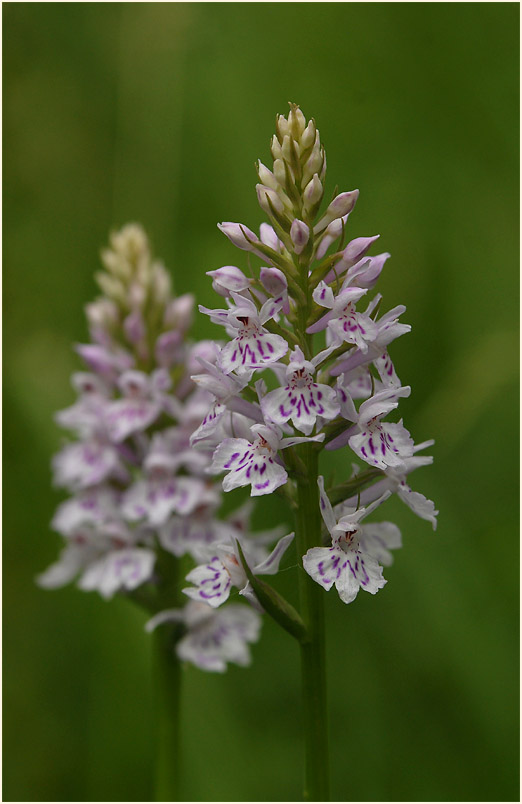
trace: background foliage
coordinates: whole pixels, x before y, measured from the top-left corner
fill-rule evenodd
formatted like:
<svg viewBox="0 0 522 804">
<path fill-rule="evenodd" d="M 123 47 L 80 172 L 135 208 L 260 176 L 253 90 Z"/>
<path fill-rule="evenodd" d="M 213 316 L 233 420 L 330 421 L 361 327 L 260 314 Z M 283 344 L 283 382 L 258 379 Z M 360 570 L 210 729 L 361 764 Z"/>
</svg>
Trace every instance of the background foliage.
<svg viewBox="0 0 522 804">
<path fill-rule="evenodd" d="M 333 791 L 336 800 L 517 800 L 517 468 L 517 284 L 518 6 L 514 3 L 38 4 L 4 4 L 4 331 L 5 335 L 4 610 L 4 800 L 147 800 L 151 797 L 154 736 L 149 637 L 143 633 L 144 616 L 124 601 L 108 603 L 72 588 L 49 594 L 34 587 L 33 577 L 53 560 L 60 542 L 47 526 L 61 495 L 50 488 L 49 458 L 61 441 L 52 413 L 73 401 L 68 375 L 79 366 L 70 345 L 87 337 L 81 308 L 95 293 L 93 274 L 109 229 L 131 220 L 142 221 L 172 272 L 178 292 L 193 291 L 205 305 L 217 301 L 203 272 L 242 259 L 215 227 L 218 220 L 240 220 L 255 229 L 261 220 L 254 193 L 254 159 L 267 161 L 274 118 L 292 99 L 317 121 L 328 154 L 330 189 L 362 189 L 350 226 L 352 236 L 381 234 L 381 249 L 392 253 L 381 282 L 385 308 L 404 302 L 414 332 L 393 345 L 399 376 L 413 387 L 412 397 L 400 405 L 416 441 L 436 437 L 435 466 L 415 473 L 414 486 L 436 501 L 441 512 L 437 534 L 397 501 L 390 513 L 403 529 L 405 547 L 386 574 L 390 584 L 375 598 L 363 594 L 347 609 L 333 593 L 327 599 Z M 188 800 L 294 800 L 300 796 L 301 761 L 298 654 L 294 645 L 268 621 L 252 667 L 215 678 L 191 668 L 186 673 L 185 732 Z M 282 511 L 264 500 L 257 521 L 275 523 Z M 297 572 L 289 562 L 280 587 L 292 598 Z M 219 335 L 202 315 L 195 323 L 196 336 Z"/>
</svg>

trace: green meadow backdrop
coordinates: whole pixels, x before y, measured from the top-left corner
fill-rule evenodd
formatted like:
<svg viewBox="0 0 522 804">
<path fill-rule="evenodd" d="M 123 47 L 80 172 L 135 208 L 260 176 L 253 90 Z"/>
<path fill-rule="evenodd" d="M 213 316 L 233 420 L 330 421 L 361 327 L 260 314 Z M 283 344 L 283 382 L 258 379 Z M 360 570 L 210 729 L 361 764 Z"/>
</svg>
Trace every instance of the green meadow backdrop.
<svg viewBox="0 0 522 804">
<path fill-rule="evenodd" d="M 69 376 L 80 365 L 70 345 L 87 338 L 82 306 L 97 293 L 92 277 L 110 228 L 141 220 L 171 272 L 178 292 L 192 291 L 206 305 L 217 306 L 206 271 L 245 260 L 215 228 L 218 220 L 242 221 L 254 229 L 263 220 L 255 199 L 255 159 L 267 162 L 275 118 L 292 100 L 317 121 L 327 151 L 329 191 L 360 188 L 360 200 L 350 219 L 350 236 L 381 234 L 380 249 L 392 252 L 380 282 L 386 309 L 403 302 L 414 331 L 394 344 L 393 357 L 401 380 L 414 390 L 400 408 L 417 442 L 434 436 L 435 465 L 415 473 L 412 486 L 436 501 L 441 515 L 437 533 L 396 500 L 387 509 L 403 530 L 404 548 L 386 573 L 389 583 L 376 597 L 362 594 L 347 608 L 333 592 L 327 598 L 327 632 L 334 801 L 518 800 L 518 228 L 518 4 L 514 3 L 84 3 L 16 3 L 3 5 L 4 109 L 4 801 L 148 800 L 153 796 L 154 692 L 150 676 L 150 638 L 143 632 L 144 616 L 123 599 L 108 603 L 70 587 L 53 593 L 36 588 L 33 577 L 54 559 L 61 541 L 47 525 L 62 495 L 51 488 L 50 457 L 62 442 L 52 412 L 73 402 Z M 224 677 L 189 668 L 185 676 L 184 731 L 187 800 L 294 800 L 300 796 L 302 758 L 298 653 L 292 641 L 267 620 L 250 669 L 231 668 Z M 274 523 L 286 513 L 269 499 L 258 507 L 257 524 Z M 277 583 L 285 595 L 293 596 L 297 573 L 291 558 Z M 196 337 L 221 335 L 205 316 L 195 317 Z M 336 460 L 340 478 L 349 470 Z"/>
</svg>

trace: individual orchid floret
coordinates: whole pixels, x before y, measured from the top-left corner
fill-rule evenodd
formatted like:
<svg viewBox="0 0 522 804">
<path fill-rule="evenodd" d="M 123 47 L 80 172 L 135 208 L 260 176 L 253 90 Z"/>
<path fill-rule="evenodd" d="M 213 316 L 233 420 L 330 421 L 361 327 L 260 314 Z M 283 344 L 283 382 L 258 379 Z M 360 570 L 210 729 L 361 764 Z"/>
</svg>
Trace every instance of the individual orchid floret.
<svg viewBox="0 0 522 804">
<path fill-rule="evenodd" d="M 310 231 L 308 225 L 299 219 L 294 219 L 291 226 L 290 235 L 294 248 L 294 252 L 298 255 L 302 253 L 308 243 L 310 235 Z"/>
<path fill-rule="evenodd" d="M 90 565 L 81 578 L 78 583 L 79 588 L 85 591 L 98 591 L 103 598 L 109 599 L 119 590 L 132 591 L 150 579 L 152 574 L 156 558 L 155 551 L 146 548 L 136 547 L 131 547 L 112 551 Z"/>
<path fill-rule="evenodd" d="M 117 443 L 124 441 L 132 433 L 143 431 L 157 419 L 163 408 L 163 402 L 166 392 L 171 386 L 170 377 L 166 371 L 158 370 L 150 377 L 142 371 L 131 370 L 123 373 L 118 380 L 118 386 L 123 398 L 110 402 L 106 409 L 106 423 L 109 436 L 111 440 Z"/>
<path fill-rule="evenodd" d="M 358 263 L 366 254 L 375 241 L 379 239 L 379 235 L 368 237 L 359 237 L 349 242 L 344 249 L 340 258 L 324 279 L 327 284 L 331 283 L 343 277 L 347 270 Z"/>
<path fill-rule="evenodd" d="M 232 291 L 238 293 L 247 289 L 252 284 L 252 280 L 245 276 L 243 272 L 235 266 L 224 266 L 216 270 L 206 272 L 208 276 L 212 276 L 212 287 L 218 294 L 224 297 L 228 297 Z"/>
<path fill-rule="evenodd" d="M 128 482 L 130 476 L 122 458 L 120 451 L 114 446 L 99 440 L 90 440 L 88 441 L 71 443 L 66 445 L 53 457 L 52 464 L 54 475 L 54 482 L 56 486 L 76 491 L 101 484 L 109 480 L 115 480 L 123 483 Z"/>
<path fill-rule="evenodd" d="M 409 386 L 397 388 L 389 388 L 378 392 L 372 397 L 361 404 L 359 411 L 349 416 L 357 425 L 359 432 L 350 436 L 348 443 L 355 453 L 367 463 L 382 470 L 390 466 L 401 466 L 405 458 L 410 458 L 413 454 L 414 445 L 410 435 L 401 423 L 382 422 L 381 418 L 398 407 L 398 398 L 409 396 L 411 391 Z"/>
<path fill-rule="evenodd" d="M 110 386 L 100 377 L 94 374 L 85 372 L 78 372 L 72 375 L 72 384 L 78 395 L 77 401 L 71 406 L 56 413 L 55 420 L 61 427 L 74 431 L 82 438 L 88 439 L 97 437 L 103 439 L 106 434 L 104 419 L 106 408 L 111 395 Z"/>
<path fill-rule="evenodd" d="M 340 409 L 335 390 L 329 386 L 315 382 L 314 377 L 318 361 L 317 356 L 310 361 L 306 360 L 301 349 L 297 347 L 290 353 L 290 361 L 286 370 L 286 385 L 266 394 L 261 401 L 261 407 L 265 418 L 282 425 L 291 420 L 295 428 L 308 435 L 312 432 L 318 417 L 328 421 L 336 417 Z"/>
<path fill-rule="evenodd" d="M 411 331 L 411 325 L 400 323 L 398 319 L 407 308 L 403 305 L 398 305 L 379 318 L 372 320 L 376 328 L 376 335 L 366 350 L 358 349 L 352 350 L 348 356 L 340 359 L 330 370 L 331 376 L 337 376 L 342 373 L 350 371 L 358 367 L 369 363 L 381 357 L 387 346 L 398 337 Z M 381 298 L 380 294 L 376 295 L 363 315 L 370 316 L 374 311 Z"/>
<path fill-rule="evenodd" d="M 215 555 L 205 564 L 197 567 L 186 576 L 186 580 L 195 585 L 182 590 L 186 595 L 195 600 L 206 603 L 213 608 L 220 606 L 227 600 L 233 587 L 239 588 L 239 594 L 246 596 L 254 605 L 259 606 L 247 577 L 237 545 L 239 541 L 232 536 L 228 543 L 214 545 Z M 245 559 L 251 568 L 254 575 L 273 575 L 278 572 L 281 559 L 294 537 L 294 533 L 290 533 L 279 540 L 270 554 L 263 548 L 260 557 L 259 550 L 253 552 L 250 547 L 256 548 L 255 542 L 251 545 L 248 540 L 239 540 Z"/>
<path fill-rule="evenodd" d="M 61 503 L 56 511 L 51 523 L 52 528 L 64 536 L 70 536 L 84 526 L 96 526 L 107 520 L 116 518 L 118 514 L 120 495 L 118 491 L 107 485 L 101 485 L 87 488 Z"/>
<path fill-rule="evenodd" d="M 354 191 L 344 192 L 336 196 L 318 222 L 314 227 L 314 234 L 318 235 L 332 223 L 335 219 L 342 219 L 346 220 L 348 216 L 353 209 L 357 201 L 359 194 L 359 189 Z"/>
<path fill-rule="evenodd" d="M 374 500 L 384 492 L 389 490 L 396 494 L 417 516 L 430 522 L 435 531 L 437 527 L 437 518 L 438 512 L 433 502 L 417 491 L 413 491 L 407 480 L 409 473 L 422 466 L 433 464 L 433 456 L 419 456 L 415 454 L 411 457 L 404 460 L 401 466 L 387 467 L 385 471 L 385 477 L 360 493 L 360 501 L 365 504 Z M 336 508 L 343 512 L 346 505 L 354 505 L 357 501 L 356 496 L 347 500 L 341 505 Z M 435 443 L 431 440 L 414 446 L 415 453 Z"/>
<path fill-rule="evenodd" d="M 288 291 L 288 282 L 283 272 L 279 269 L 272 267 L 262 267 L 260 270 L 260 281 L 264 288 L 270 296 L 277 297 L 281 297 L 283 301 L 282 312 L 286 315 L 290 314 L 290 305 Z"/>
<path fill-rule="evenodd" d="M 133 357 L 125 349 L 111 349 L 98 344 L 77 344 L 75 348 L 77 352 L 85 362 L 89 369 L 110 382 L 114 382 L 118 377 L 120 373 L 133 367 L 134 363 Z"/>
<path fill-rule="evenodd" d="M 307 329 L 308 334 L 318 332 L 328 327 L 333 343 L 340 345 L 344 342 L 354 344 L 363 352 L 367 352 L 369 343 L 375 340 L 378 331 L 374 321 L 366 314 L 356 311 L 355 303 L 367 292 L 367 288 L 351 287 L 343 287 L 337 296 L 334 296 L 332 289 L 322 281 L 318 285 L 313 294 L 313 298 L 319 305 L 330 308 L 330 312 L 325 315 Z"/>
<path fill-rule="evenodd" d="M 283 298 L 269 299 L 258 312 L 256 305 L 250 300 L 233 293 L 234 306 L 229 310 L 212 311 L 200 305 L 200 311 L 210 315 L 214 322 L 233 328 L 237 334 L 233 339 L 223 347 L 221 354 L 221 366 L 226 374 L 236 371 L 243 372 L 273 363 L 281 359 L 288 352 L 288 343 L 279 335 L 271 333 L 262 326 L 275 315 L 283 306 Z"/>
<path fill-rule="evenodd" d="M 274 229 L 270 224 L 263 222 L 260 226 L 260 239 L 261 243 L 267 246 L 277 253 L 282 253 L 284 248 L 283 244 L 277 235 Z"/>
<path fill-rule="evenodd" d="M 123 496 L 121 508 L 122 515 L 130 522 L 143 520 L 155 528 L 162 525 L 172 513 L 187 515 L 193 511 L 204 497 L 206 489 L 205 482 L 199 478 L 182 475 L 174 476 L 167 470 L 158 469 L 148 477 L 138 480 L 127 489 Z"/>
<path fill-rule="evenodd" d="M 247 227 L 242 224 L 230 222 L 224 222 L 218 225 L 218 227 L 236 247 L 256 254 L 262 257 L 262 253 L 256 249 L 256 245 L 260 242 L 257 236 Z"/>
<path fill-rule="evenodd" d="M 324 489 L 324 479 L 319 476 L 318 481 L 320 492 L 320 506 L 323 519 L 332 539 L 332 546 L 311 548 L 303 558 L 303 567 L 312 578 L 327 590 L 335 586 L 343 603 L 350 603 L 355 599 L 360 588 L 374 594 L 386 584 L 379 562 L 386 565 L 391 563 L 392 557 L 389 551 L 401 547 L 400 532 L 396 526 L 388 522 L 363 526 L 359 523 L 391 495 L 388 491 L 368 507 L 352 511 L 336 521 L 332 507 Z"/>
<path fill-rule="evenodd" d="M 151 578 L 155 560 L 155 553 L 146 547 L 138 546 L 137 542 L 146 538 L 140 530 L 132 531 L 119 519 L 112 518 L 106 521 L 97 520 L 70 528 L 66 540 L 66 544 L 58 560 L 36 579 L 38 584 L 44 588 L 58 588 L 72 581 L 79 574 L 78 587 L 85 591 L 96 590 L 108 600 L 118 590 L 133 590 Z"/>
<path fill-rule="evenodd" d="M 262 422 L 262 415 L 258 407 L 240 397 L 240 393 L 248 383 L 249 375 L 245 373 L 240 376 L 232 373 L 225 373 L 220 366 L 220 356 L 218 352 L 215 364 L 200 357 L 200 365 L 206 369 L 206 373 L 192 375 L 191 379 L 195 382 L 197 386 L 213 394 L 215 400 L 207 411 L 200 425 L 192 434 L 190 440 L 191 445 L 207 440 L 213 436 L 227 410 L 227 406 L 255 421 Z"/>
<path fill-rule="evenodd" d="M 250 428 L 253 438 L 252 442 L 244 438 L 229 438 L 224 440 L 214 452 L 210 471 L 216 474 L 226 470 L 228 473 L 223 480 L 223 488 L 226 492 L 241 486 L 251 485 L 251 496 L 258 496 L 270 493 L 287 482 L 288 475 L 277 454 L 279 450 L 307 441 L 324 441 L 324 433 L 310 438 L 282 438 L 278 426 L 255 425 Z"/>
<path fill-rule="evenodd" d="M 187 632 L 175 645 L 176 654 L 181 661 L 186 661 L 207 672 L 225 672 L 229 661 L 243 667 L 249 665 L 251 660 L 248 644 L 258 641 L 261 627 L 261 616 L 251 608 L 243 605 L 232 604 L 222 609 L 216 610 L 203 603 L 190 600 L 184 609 L 173 609 L 160 612 L 147 622 L 145 629 L 149 632 L 167 622 L 182 623 Z"/>
</svg>

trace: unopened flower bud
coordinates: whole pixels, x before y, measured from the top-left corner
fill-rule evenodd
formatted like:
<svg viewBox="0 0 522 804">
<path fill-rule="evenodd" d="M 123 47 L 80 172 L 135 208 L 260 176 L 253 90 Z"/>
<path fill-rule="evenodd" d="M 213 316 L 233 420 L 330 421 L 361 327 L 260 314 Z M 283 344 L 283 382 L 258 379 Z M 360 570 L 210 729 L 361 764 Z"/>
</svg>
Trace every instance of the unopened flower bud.
<svg viewBox="0 0 522 804">
<path fill-rule="evenodd" d="M 272 296 L 276 296 L 286 290 L 288 285 L 287 280 L 283 272 L 279 269 L 272 267 L 262 267 L 260 270 L 260 281 L 266 291 Z"/>
<path fill-rule="evenodd" d="M 282 143 L 285 136 L 289 134 L 290 130 L 289 123 L 283 115 L 278 115 L 276 119 L 276 130 L 278 139 Z"/>
<path fill-rule="evenodd" d="M 143 307 L 146 299 L 147 293 L 146 289 L 142 283 L 138 281 L 134 281 L 130 286 L 128 290 L 128 303 L 131 308 L 139 308 Z"/>
<path fill-rule="evenodd" d="M 343 255 L 340 260 L 324 279 L 327 284 L 333 280 L 342 273 L 356 264 L 364 256 L 371 246 L 379 237 L 379 235 L 371 237 L 361 237 L 350 241 L 344 250 Z"/>
<path fill-rule="evenodd" d="M 163 305 L 167 304 L 171 296 L 171 280 L 169 275 L 164 267 L 161 263 L 155 263 L 152 268 L 153 272 L 152 279 L 152 297 L 157 304 Z"/>
<path fill-rule="evenodd" d="M 102 272 L 95 274 L 95 278 L 100 288 L 107 298 L 124 307 L 126 301 L 126 291 L 124 286 L 120 280 L 113 276 Z"/>
<path fill-rule="evenodd" d="M 156 342 L 154 350 L 155 359 L 160 366 L 167 368 L 171 366 L 176 361 L 183 338 L 183 332 L 177 329 L 166 332 L 159 336 Z"/>
<path fill-rule="evenodd" d="M 350 214 L 354 207 L 359 195 L 359 189 L 353 191 L 345 192 L 338 195 L 330 204 L 318 223 L 314 228 L 314 234 L 318 234 L 322 231 L 333 221 L 340 218 L 344 218 Z"/>
<path fill-rule="evenodd" d="M 294 250 L 297 255 L 301 254 L 308 242 L 310 233 L 308 225 L 299 219 L 295 219 L 292 224 L 290 231 L 290 235 L 294 246 Z"/>
<path fill-rule="evenodd" d="M 218 294 L 224 297 L 230 296 L 230 292 L 239 292 L 245 290 L 251 284 L 251 280 L 245 276 L 241 270 L 235 266 L 224 266 L 216 270 L 206 272 L 212 279 L 212 287 Z"/>
<path fill-rule="evenodd" d="M 379 238 L 379 235 L 371 237 L 360 237 L 350 241 L 343 252 L 342 262 L 345 264 L 349 263 L 351 266 L 364 256 L 373 243 Z"/>
<path fill-rule="evenodd" d="M 109 273 L 121 279 L 125 280 L 130 278 L 132 274 L 132 267 L 128 261 L 111 249 L 104 249 L 101 253 L 101 259 L 104 266 Z"/>
<path fill-rule="evenodd" d="M 261 183 L 269 187 L 277 192 L 279 189 L 279 183 L 274 174 L 260 161 L 258 161 L 257 168 L 258 175 Z"/>
<path fill-rule="evenodd" d="M 386 261 L 391 255 L 388 253 L 385 253 L 366 259 L 367 265 L 366 269 L 357 275 L 354 279 L 352 284 L 361 287 L 370 289 L 374 287 L 378 280 Z M 356 267 L 355 265 L 353 271 Z"/>
<path fill-rule="evenodd" d="M 323 167 L 324 155 L 324 151 L 321 145 L 318 131 L 311 151 L 304 165 L 301 181 L 301 185 L 304 187 L 309 181 L 313 177 L 314 173 L 320 174 Z"/>
<path fill-rule="evenodd" d="M 273 174 L 276 180 L 281 187 L 286 187 L 287 178 L 287 174 L 284 161 L 281 159 L 275 159 L 273 167 Z M 293 182 L 295 180 L 293 172 L 291 167 L 287 163 L 287 167 L 290 173 L 290 177 Z"/>
<path fill-rule="evenodd" d="M 309 215 L 313 217 L 314 212 L 318 209 L 323 195 L 323 186 L 317 174 L 314 174 L 313 178 L 310 181 L 305 188 L 303 194 L 303 210 Z"/>
<path fill-rule="evenodd" d="M 247 227 L 241 224 L 230 222 L 224 222 L 218 225 L 218 227 L 228 238 L 235 246 L 243 250 L 255 252 L 255 245 L 257 244 L 258 240 L 257 236 Z"/>
<path fill-rule="evenodd" d="M 149 247 L 147 237 L 142 227 L 138 224 L 128 224 L 119 231 L 111 234 L 110 241 L 113 250 L 127 259 L 134 262 L 141 258 L 149 258 Z"/>
<path fill-rule="evenodd" d="M 298 143 L 289 136 L 287 135 L 284 139 L 282 145 L 282 153 L 284 160 L 288 162 L 292 166 L 295 162 L 296 156 L 299 157 L 300 151 L 300 147 Z"/>
<path fill-rule="evenodd" d="M 171 301 L 166 309 L 164 317 L 164 326 L 175 328 L 183 332 L 191 326 L 195 301 L 193 294 L 187 293 Z"/>
<path fill-rule="evenodd" d="M 298 106 L 292 105 L 288 117 L 288 126 L 291 134 L 295 140 L 299 142 L 306 126 L 306 121 L 302 112 Z"/>
<path fill-rule="evenodd" d="M 95 301 L 86 305 L 85 309 L 89 325 L 92 327 L 99 327 L 107 329 L 113 328 L 119 322 L 119 313 L 117 305 L 108 299 L 104 298 L 100 298 Z"/>
<path fill-rule="evenodd" d="M 277 252 L 281 252 L 282 248 L 282 244 L 278 237 L 273 228 L 270 224 L 264 222 L 260 224 L 260 238 L 263 244 L 268 246 Z"/>
<path fill-rule="evenodd" d="M 256 184 L 256 190 L 259 204 L 264 211 L 269 215 L 273 215 L 273 211 L 280 214 L 284 214 L 284 205 L 278 193 L 263 184 Z"/>
<path fill-rule="evenodd" d="M 283 155 L 281 145 L 278 140 L 276 135 L 273 135 L 271 143 L 271 153 L 274 160 L 281 159 Z"/>
<path fill-rule="evenodd" d="M 329 224 L 323 234 L 320 242 L 315 254 L 316 258 L 320 260 L 326 253 L 331 244 L 342 234 L 343 226 L 346 222 L 348 215 L 336 219 Z"/>
<path fill-rule="evenodd" d="M 312 118 L 309 122 L 302 134 L 300 141 L 302 149 L 305 150 L 311 147 L 320 133 L 316 130 L 315 122 Z"/>
<path fill-rule="evenodd" d="M 139 343 L 144 340 L 146 333 L 145 326 L 141 312 L 139 310 L 135 310 L 126 317 L 123 323 L 123 328 L 128 342 L 134 345 Z"/>
</svg>

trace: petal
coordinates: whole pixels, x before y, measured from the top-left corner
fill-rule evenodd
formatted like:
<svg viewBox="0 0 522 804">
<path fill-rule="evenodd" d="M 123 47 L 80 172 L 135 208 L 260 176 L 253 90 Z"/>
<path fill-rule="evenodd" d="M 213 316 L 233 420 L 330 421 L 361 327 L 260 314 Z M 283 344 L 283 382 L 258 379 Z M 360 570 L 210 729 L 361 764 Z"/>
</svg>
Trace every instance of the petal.
<svg viewBox="0 0 522 804">
<path fill-rule="evenodd" d="M 271 493 L 276 489 L 286 483 L 288 479 L 288 475 L 285 469 L 272 458 L 263 456 L 261 458 L 257 458 L 250 468 L 250 473 L 247 482 L 251 483 L 251 496 L 259 496 Z"/>
<path fill-rule="evenodd" d="M 362 551 L 374 557 L 378 563 L 384 566 L 390 566 L 393 562 L 393 557 L 389 550 L 402 548 L 401 532 L 395 524 L 388 522 L 376 523 L 365 524 L 362 529 L 362 533 L 359 537 L 360 546 Z"/>
<path fill-rule="evenodd" d="M 214 452 L 210 469 L 212 473 L 216 474 L 224 470 L 231 470 L 235 469 L 249 459 L 253 452 L 252 444 L 244 438 L 228 438 L 221 442 Z"/>
<path fill-rule="evenodd" d="M 323 281 L 321 281 L 314 290 L 312 295 L 315 302 L 321 306 L 328 308 L 332 308 L 334 304 L 334 294 L 332 289 Z"/>
<path fill-rule="evenodd" d="M 84 565 L 86 556 L 85 550 L 75 545 L 67 545 L 61 552 L 59 560 L 51 565 L 42 573 L 36 577 L 36 582 L 40 587 L 48 589 L 53 589 L 61 587 L 71 582 Z"/>
<path fill-rule="evenodd" d="M 155 561 L 155 552 L 141 548 L 112 551 L 88 568 L 78 583 L 79 588 L 86 590 L 97 590 L 104 598 L 108 599 L 113 596 L 115 592 L 122 588 L 130 590 L 134 589 L 150 578 Z"/>
<path fill-rule="evenodd" d="M 186 580 L 195 585 L 181 590 L 191 599 L 206 603 L 213 608 L 218 607 L 228 599 L 232 583 L 228 572 L 221 561 L 218 557 L 214 557 L 208 564 L 199 566 L 194 569 L 186 576 Z"/>
<path fill-rule="evenodd" d="M 325 433 L 320 433 L 316 435 L 309 437 L 291 437 L 282 439 L 280 445 L 280 449 L 284 449 L 288 447 L 294 446 L 298 444 L 310 442 L 317 442 L 322 443 L 325 439 Z"/>
<path fill-rule="evenodd" d="M 322 586 L 327 590 L 331 588 L 340 575 L 344 554 L 342 550 L 336 546 L 325 548 L 318 547 L 309 549 L 302 560 L 305 571 L 309 574 L 311 578 Z"/>
<path fill-rule="evenodd" d="M 403 463 L 403 459 L 411 456 L 413 452 L 413 442 L 407 430 L 399 423 L 395 424 L 385 422 L 375 424 L 370 428 L 358 434 L 352 436 L 349 440 L 350 447 L 365 461 L 371 465 L 381 469 L 389 467 L 400 467 Z"/>
<path fill-rule="evenodd" d="M 430 500 L 420 493 L 412 490 L 406 483 L 401 483 L 398 489 L 397 493 L 400 498 L 415 514 L 424 519 L 431 522 L 434 530 L 436 530 L 437 524 L 437 516 L 439 512 L 435 508 L 435 504 Z"/>
<path fill-rule="evenodd" d="M 183 611 L 180 609 L 169 609 L 156 613 L 145 625 L 145 631 L 150 633 L 157 627 L 167 622 L 183 622 L 184 618 Z"/>
<path fill-rule="evenodd" d="M 190 442 L 191 446 L 195 443 L 210 437 L 215 433 L 220 421 L 226 410 L 225 405 L 221 404 L 216 400 L 212 405 L 207 414 L 197 429 L 192 434 L 190 437 Z"/>
<path fill-rule="evenodd" d="M 260 564 L 254 567 L 254 573 L 260 575 L 264 574 L 268 575 L 272 575 L 278 572 L 281 559 L 283 555 L 294 538 L 295 533 L 290 533 L 279 540 L 278 542 L 268 557 Z"/>
<path fill-rule="evenodd" d="M 355 599 L 360 588 L 374 594 L 386 584 L 386 580 L 382 577 L 382 569 L 373 557 L 358 551 L 349 551 L 345 556 L 345 560 L 339 577 L 336 581 L 336 587 L 342 602 L 349 603 Z"/>
<path fill-rule="evenodd" d="M 409 396 L 411 392 L 411 387 L 407 386 L 396 388 L 387 388 L 378 392 L 361 404 L 359 411 L 358 420 L 361 426 L 372 419 L 382 417 L 396 408 L 399 403 L 399 398 L 404 398 Z"/>
<path fill-rule="evenodd" d="M 240 335 L 225 345 L 221 353 L 221 363 L 224 372 L 228 374 L 232 371 L 243 370 L 260 367 L 280 360 L 288 351 L 288 344 L 281 336 L 261 330 L 250 335 Z"/>
<path fill-rule="evenodd" d="M 328 530 L 331 533 L 336 524 L 336 519 L 329 499 L 325 491 L 324 484 L 324 476 L 319 476 L 317 480 L 319 490 L 321 515 Z"/>
<path fill-rule="evenodd" d="M 124 440 L 131 434 L 145 430 L 158 416 L 161 411 L 161 406 L 156 402 L 143 399 L 121 399 L 109 404 L 106 409 L 106 420 L 109 437 L 112 441 L 118 443 Z"/>
</svg>

